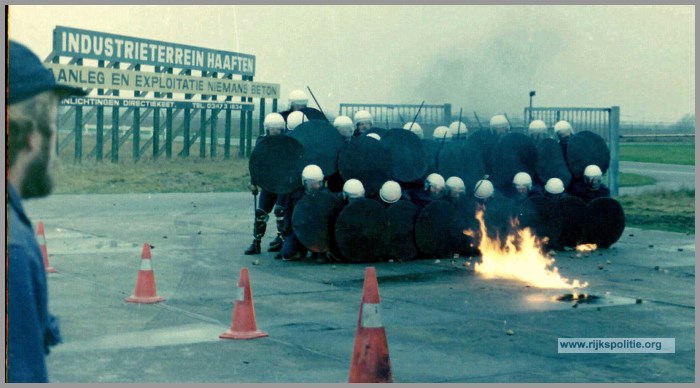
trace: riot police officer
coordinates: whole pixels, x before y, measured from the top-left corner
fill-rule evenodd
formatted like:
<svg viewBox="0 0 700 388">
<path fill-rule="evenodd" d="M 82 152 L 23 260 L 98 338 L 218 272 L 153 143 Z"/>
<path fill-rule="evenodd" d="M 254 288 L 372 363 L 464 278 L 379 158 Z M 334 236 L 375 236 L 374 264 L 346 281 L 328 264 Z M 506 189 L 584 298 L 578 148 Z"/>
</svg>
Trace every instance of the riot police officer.
<svg viewBox="0 0 700 388">
<path fill-rule="evenodd" d="M 474 189 L 473 194 L 478 204 L 485 204 L 489 202 L 494 196 L 495 190 L 493 185 L 491 181 L 485 178 L 478 181 L 475 185 Z"/>
<path fill-rule="evenodd" d="M 551 198 L 561 198 L 566 195 L 565 192 L 565 188 L 563 182 L 560 178 L 553 177 L 549 179 L 546 183 L 544 187 L 545 192 L 544 195 Z"/>
<path fill-rule="evenodd" d="M 597 198 L 604 197 L 610 197 L 610 190 L 602 182 L 602 172 L 599 166 L 595 165 L 590 165 L 585 168 L 583 176 L 583 180 L 577 179 L 573 180 L 570 186 L 569 194 L 580 198 L 587 203 Z"/>
<path fill-rule="evenodd" d="M 295 111 L 290 113 L 287 117 L 286 123 L 288 131 L 292 131 L 298 126 L 304 122 L 309 121 L 307 117 L 303 112 L 299 111 Z"/>
<path fill-rule="evenodd" d="M 546 123 L 542 120 L 533 120 L 528 127 L 528 134 L 536 143 L 540 140 L 547 138 L 547 127 Z"/>
<path fill-rule="evenodd" d="M 445 141 L 450 141 L 453 135 L 449 128 L 446 126 L 439 126 L 434 129 L 433 134 L 433 140 L 440 142 Z"/>
<path fill-rule="evenodd" d="M 342 199 L 345 205 L 349 204 L 357 200 L 365 197 L 365 191 L 364 186 L 361 181 L 353 178 L 346 181 L 343 187 L 342 194 Z"/>
<path fill-rule="evenodd" d="M 554 130 L 562 150 L 562 153 L 564 157 L 564 160 L 568 160 L 567 155 L 568 142 L 570 138 L 575 133 L 569 121 L 561 120 L 554 124 Z"/>
<path fill-rule="evenodd" d="M 468 131 L 466 124 L 460 121 L 455 121 L 450 124 L 449 129 L 453 139 L 463 139 L 467 137 Z"/>
<path fill-rule="evenodd" d="M 269 216 L 277 199 L 277 195 L 273 193 L 260 189 L 256 186 L 251 184 L 249 187 L 254 196 L 260 193 L 255 211 L 254 230 L 254 239 L 250 246 L 245 250 L 244 254 L 248 255 L 252 255 L 261 253 L 261 240 L 265 233 Z M 266 115 L 263 125 L 267 134 L 256 139 L 256 147 L 265 137 L 281 135 L 285 127 L 285 122 L 282 116 L 276 112 Z M 282 239 L 279 221 L 277 224 L 278 230 L 277 235 L 274 240 L 270 243 L 268 252 L 276 252 L 280 250 L 282 246 Z"/>
<path fill-rule="evenodd" d="M 364 134 L 368 131 L 373 127 L 373 120 L 372 116 L 369 111 L 365 110 L 360 110 L 354 114 L 353 120 L 355 125 L 355 130 L 353 134 L 356 137 Z"/>
<path fill-rule="evenodd" d="M 505 115 L 494 115 L 490 120 L 490 127 L 491 131 L 499 137 L 501 137 L 510 131 L 510 125 Z"/>
<path fill-rule="evenodd" d="M 305 92 L 301 90 L 296 89 L 291 91 L 289 97 L 289 110 L 293 112 L 307 107 L 308 102 L 308 98 Z"/>
<path fill-rule="evenodd" d="M 378 201 L 386 207 L 387 207 L 396 202 L 402 198 L 402 190 L 400 185 L 397 181 L 390 180 L 385 182 L 380 189 Z"/>
<path fill-rule="evenodd" d="M 521 171 L 515 174 L 512 183 L 512 197 L 518 200 L 523 200 L 530 197 L 542 195 L 542 189 L 540 186 L 533 183 L 533 180 L 530 174 Z"/>
<path fill-rule="evenodd" d="M 414 122 L 408 122 L 404 125 L 403 129 L 408 130 L 417 135 L 420 139 L 424 139 L 424 134 L 422 128 L 418 123 Z"/>
<path fill-rule="evenodd" d="M 435 173 L 431 173 L 425 179 L 423 187 L 410 190 L 406 193 L 406 198 L 412 202 L 421 209 L 428 205 L 430 202 L 441 199 L 445 196 L 445 179 L 439 174 Z"/>
<path fill-rule="evenodd" d="M 354 127 L 352 120 L 347 116 L 339 116 L 334 120 L 333 125 L 338 131 L 345 141 L 346 142 L 350 141 L 353 137 Z"/>
<path fill-rule="evenodd" d="M 465 183 L 461 178 L 456 176 L 452 176 L 447 179 L 445 184 L 448 191 L 448 197 L 451 201 L 455 201 L 461 199 L 465 194 Z"/>
<path fill-rule="evenodd" d="M 292 228 L 292 216 L 295 206 L 304 196 L 314 191 L 323 190 L 324 175 L 320 167 L 311 163 L 302 170 L 302 188 L 290 193 L 279 197 L 277 203 L 282 208 L 283 216 L 283 231 L 284 241 L 281 252 L 274 258 L 280 258 L 286 261 L 297 261 L 305 258 L 308 250 L 297 238 Z"/>
</svg>

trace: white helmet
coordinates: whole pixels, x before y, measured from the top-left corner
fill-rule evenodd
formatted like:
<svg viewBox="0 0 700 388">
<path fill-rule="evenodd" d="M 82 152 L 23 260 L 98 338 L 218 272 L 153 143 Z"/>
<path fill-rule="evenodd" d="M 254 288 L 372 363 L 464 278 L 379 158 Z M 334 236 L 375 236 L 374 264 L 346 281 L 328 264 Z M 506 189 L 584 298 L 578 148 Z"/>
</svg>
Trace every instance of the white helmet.
<svg viewBox="0 0 700 388">
<path fill-rule="evenodd" d="M 380 197 L 384 202 L 389 203 L 393 203 L 397 201 L 401 198 L 401 189 L 400 185 L 396 182 L 392 180 L 385 182 L 382 186 L 380 190 Z"/>
<path fill-rule="evenodd" d="M 446 181 L 446 184 L 447 188 L 451 191 L 457 191 L 464 192 L 465 188 L 465 184 L 463 180 L 459 177 L 455 176 L 451 176 L 453 177 L 449 177 Z"/>
<path fill-rule="evenodd" d="M 312 180 L 317 181 L 322 181 L 324 177 L 323 173 L 320 167 L 314 164 L 310 164 L 305 167 L 302 172 L 302 181 Z"/>
<path fill-rule="evenodd" d="M 410 130 L 408 129 L 412 130 L 416 128 L 418 128 L 422 129 L 418 123 L 414 122 L 407 122 L 403 127 L 403 129 Z"/>
<path fill-rule="evenodd" d="M 283 117 L 278 113 L 270 113 L 265 117 L 264 121 L 264 125 L 265 129 L 285 129 L 285 122 Z"/>
<path fill-rule="evenodd" d="M 423 139 L 423 131 L 421 127 L 418 123 L 413 122 L 409 122 L 405 124 L 403 128 L 410 131 L 415 134 L 421 139 Z"/>
<path fill-rule="evenodd" d="M 557 122 L 554 126 L 554 130 L 556 134 L 559 134 L 563 132 L 568 132 L 573 135 L 574 131 L 571 125 L 568 121 L 562 120 Z"/>
<path fill-rule="evenodd" d="M 445 187 L 445 181 L 443 177 L 439 174 L 435 173 L 430 173 L 427 178 L 425 182 L 427 187 L 435 187 L 441 190 Z"/>
<path fill-rule="evenodd" d="M 378 134 L 374 132 L 370 133 L 365 136 L 378 140 L 381 140 L 381 136 Z"/>
<path fill-rule="evenodd" d="M 347 116 L 339 116 L 334 120 L 333 125 L 344 138 L 347 138 L 352 136 L 354 130 L 354 126 L 352 120 Z"/>
<path fill-rule="evenodd" d="M 356 125 L 360 123 L 366 123 L 373 124 L 372 116 L 369 111 L 365 110 L 358 110 L 354 115 L 353 120 L 355 125 Z"/>
<path fill-rule="evenodd" d="M 507 118 L 503 115 L 494 115 L 490 120 L 490 126 L 491 130 L 508 130 L 509 126 L 509 124 Z"/>
<path fill-rule="evenodd" d="M 310 164 L 304 168 L 301 172 L 301 179 L 305 181 L 309 180 L 312 181 L 323 181 L 323 172 L 320 167 L 314 164 Z"/>
<path fill-rule="evenodd" d="M 482 179 L 477 182 L 474 189 L 474 197 L 481 199 L 486 199 L 490 197 L 494 194 L 494 186 L 490 181 L 486 179 Z"/>
<path fill-rule="evenodd" d="M 303 112 L 299 111 L 295 111 L 290 113 L 287 117 L 287 126 L 288 130 L 292 131 L 299 125 L 304 122 L 309 121 L 307 117 Z"/>
<path fill-rule="evenodd" d="M 363 184 L 359 180 L 355 179 L 350 179 L 346 181 L 343 187 L 343 192 L 347 198 L 360 198 L 364 196 L 365 190 Z"/>
<path fill-rule="evenodd" d="M 533 120 L 529 125 L 528 130 L 529 134 L 546 134 L 547 132 L 547 126 L 545 122 L 541 120 Z"/>
<path fill-rule="evenodd" d="M 293 90 L 289 95 L 289 104 L 290 108 L 294 105 L 301 105 L 306 106 L 308 102 L 308 98 L 306 94 L 301 90 L 296 89 L 298 90 Z"/>
<path fill-rule="evenodd" d="M 528 186 L 529 188 L 532 184 L 532 179 L 530 175 L 528 173 L 524 172 L 519 172 L 515 175 L 512 183 L 515 185 Z"/>
<path fill-rule="evenodd" d="M 598 177 L 602 177 L 602 172 L 600 168 L 596 165 L 589 165 L 585 168 L 584 172 L 584 176 L 588 178 Z"/>
<path fill-rule="evenodd" d="M 456 137 L 462 135 L 466 135 L 468 131 L 467 125 L 460 121 L 456 121 L 452 123 L 451 123 L 449 127 L 450 133 L 451 131 L 452 136 Z"/>
<path fill-rule="evenodd" d="M 544 188 L 546 192 L 550 193 L 551 194 L 559 194 L 563 193 L 565 189 L 564 186 L 563 182 L 561 179 L 554 177 L 556 178 L 550 178 L 546 183 Z"/>
<path fill-rule="evenodd" d="M 443 138 L 446 140 L 451 139 L 452 135 L 448 127 L 444 126 L 439 126 L 434 129 L 433 134 L 433 138 L 436 140 L 442 140 Z"/>
<path fill-rule="evenodd" d="M 333 126 L 337 128 L 340 126 L 348 126 L 353 127 L 353 123 L 351 119 L 347 116 L 342 115 L 344 116 L 339 116 L 334 120 L 333 125 Z"/>
</svg>

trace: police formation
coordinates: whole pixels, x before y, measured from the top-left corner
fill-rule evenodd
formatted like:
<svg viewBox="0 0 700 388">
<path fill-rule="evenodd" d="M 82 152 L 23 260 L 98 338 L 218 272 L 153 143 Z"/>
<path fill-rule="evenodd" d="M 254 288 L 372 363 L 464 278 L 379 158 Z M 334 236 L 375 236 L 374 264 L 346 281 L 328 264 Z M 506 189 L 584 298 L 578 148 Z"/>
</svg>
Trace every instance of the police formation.
<svg viewBox="0 0 700 388">
<path fill-rule="evenodd" d="M 480 225 L 476 214 L 482 213 L 488 237 L 502 239 L 516 228 L 529 227 L 549 249 L 563 250 L 587 243 L 606 249 L 620 238 L 625 224 L 623 209 L 601 180 L 610 165 L 610 153 L 604 139 L 590 131 L 575 132 L 569 122 L 561 121 L 554 126 L 555 139 L 547 137 L 547 125 L 541 120 L 531 121 L 526 134 L 513 132 L 505 115 L 491 117 L 489 128 L 470 131 L 462 121 L 435 128 L 431 138 L 425 136 L 419 123 L 409 122 L 402 128 L 374 128 L 371 114 L 362 109 L 352 117 L 340 116 L 331 124 L 321 111 L 307 107 L 308 100 L 304 92 L 296 90 L 291 93 L 289 111 L 269 114 L 264 121 L 266 134 L 258 138 L 250 159 L 251 190 L 256 199 L 253 242 L 244 254 L 259 254 L 271 212 L 276 218 L 276 235 L 269 244 L 268 252 L 277 252 L 275 258 L 290 261 L 304 260 L 309 253 L 318 262 L 365 262 L 479 255 Z"/>
</svg>

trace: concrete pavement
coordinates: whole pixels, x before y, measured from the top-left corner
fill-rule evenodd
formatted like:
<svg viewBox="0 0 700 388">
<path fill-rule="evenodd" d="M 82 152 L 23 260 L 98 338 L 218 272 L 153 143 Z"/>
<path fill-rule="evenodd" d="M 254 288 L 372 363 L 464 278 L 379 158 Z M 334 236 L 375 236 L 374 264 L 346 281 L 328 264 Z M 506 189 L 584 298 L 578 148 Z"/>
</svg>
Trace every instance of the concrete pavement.
<svg viewBox="0 0 700 388">
<path fill-rule="evenodd" d="M 515 281 L 484 280 L 463 264 L 467 259 L 394 263 L 320 265 L 310 262 L 281 262 L 268 253 L 253 257 L 241 254 L 252 238 L 253 198 L 249 193 L 206 193 L 192 194 L 57 195 L 25 204 L 33 222 L 44 221 L 50 263 L 59 273 L 48 275 L 50 310 L 60 318 L 64 341 L 47 357 L 51 382 L 241 383 L 248 382 L 338 383 L 347 381 L 366 265 L 376 266 L 381 299 L 382 321 L 386 329 L 394 382 L 694 382 L 695 235 L 627 229 L 620 240 L 609 249 L 586 254 L 558 252 L 557 267 L 566 277 L 589 281 L 588 293 L 599 297 L 596 303 L 576 305 L 553 300 L 569 291 L 536 289 Z M 675 354 L 557 354 L 557 337 L 675 338 Z M 249 267 L 258 328 L 269 332 L 269 337 L 247 341 L 219 340 L 218 335 L 229 329 L 240 268 Z M 122 301 L 133 292 L 143 242 L 151 243 L 158 294 L 167 300 L 158 305 L 136 305 Z M 271 220 L 263 245 L 271 240 L 275 222 Z"/>
</svg>

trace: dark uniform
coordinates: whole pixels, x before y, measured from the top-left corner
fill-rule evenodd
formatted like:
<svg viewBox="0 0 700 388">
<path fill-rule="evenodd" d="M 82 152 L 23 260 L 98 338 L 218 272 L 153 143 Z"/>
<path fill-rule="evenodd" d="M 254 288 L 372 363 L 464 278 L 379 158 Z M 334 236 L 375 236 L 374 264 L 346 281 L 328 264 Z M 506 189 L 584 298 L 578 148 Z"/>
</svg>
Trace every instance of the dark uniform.
<svg viewBox="0 0 700 388">
<path fill-rule="evenodd" d="M 402 198 L 410 201 L 414 204 L 420 209 L 422 209 L 435 200 L 430 194 L 428 190 L 421 188 L 415 188 L 410 190 L 402 192 Z"/>
<path fill-rule="evenodd" d="M 577 197 L 581 199 L 586 203 L 588 203 L 597 198 L 606 197 L 610 197 L 610 190 L 602 182 L 597 190 L 591 190 L 589 185 L 583 180 L 578 179 L 574 179 L 568 189 L 566 190 L 569 195 Z"/>
<path fill-rule="evenodd" d="M 281 224 L 282 228 L 281 232 L 284 240 L 280 253 L 274 258 L 280 258 L 284 260 L 293 261 L 300 260 L 306 257 L 308 250 L 297 238 L 292 226 L 292 214 L 297 203 L 307 194 L 305 188 L 302 187 L 288 194 L 280 195 L 275 206 L 280 208 L 283 216 Z M 318 191 L 328 191 L 323 186 Z"/>
<path fill-rule="evenodd" d="M 280 250 L 282 246 L 282 237 L 279 229 L 281 220 L 278 209 L 274 207 L 277 200 L 278 195 L 264 190 L 260 190 L 257 204 L 255 212 L 254 231 L 254 240 L 250 247 L 245 252 L 247 255 L 260 253 L 260 243 L 265 234 L 269 218 L 269 214 L 274 208 L 277 221 L 278 233 L 275 239 L 270 243 L 268 252 L 276 252 Z M 269 135 L 259 136 L 256 140 L 255 146 L 257 146 L 263 139 Z"/>
</svg>

